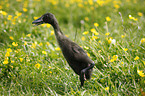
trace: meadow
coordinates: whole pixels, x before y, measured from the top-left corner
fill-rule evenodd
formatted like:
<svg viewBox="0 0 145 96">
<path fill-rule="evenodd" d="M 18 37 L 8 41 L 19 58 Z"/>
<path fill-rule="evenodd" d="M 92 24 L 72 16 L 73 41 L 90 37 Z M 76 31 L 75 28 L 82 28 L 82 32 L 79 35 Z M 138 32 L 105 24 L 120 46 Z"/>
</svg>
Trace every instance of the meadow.
<svg viewBox="0 0 145 96">
<path fill-rule="evenodd" d="M 127 96 L 125 95 L 134 96 L 145 96 L 145 5 L 145 0 L 0 0 L 0 95 L 3 96 L 11 95 L 14 96 L 40 96 L 38 95 L 47 96 L 55 95 L 88 96 Z M 76 75 L 67 63 L 61 52 L 61 51 L 56 41 L 54 31 L 51 25 L 47 24 L 43 24 L 39 26 L 33 26 L 32 22 L 39 17 L 48 12 L 53 13 L 56 17 L 59 23 L 61 29 L 66 36 L 78 44 L 86 51 L 88 55 L 95 63 L 91 80 L 85 82 L 84 86 L 80 89 L 80 83 L 78 75 Z"/>
</svg>

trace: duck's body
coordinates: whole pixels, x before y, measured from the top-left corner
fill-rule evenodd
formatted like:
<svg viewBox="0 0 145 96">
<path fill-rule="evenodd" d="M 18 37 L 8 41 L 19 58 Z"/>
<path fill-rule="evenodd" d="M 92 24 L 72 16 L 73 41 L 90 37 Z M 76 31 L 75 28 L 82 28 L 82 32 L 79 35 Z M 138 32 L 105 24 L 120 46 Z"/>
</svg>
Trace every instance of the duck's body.
<svg viewBox="0 0 145 96">
<path fill-rule="evenodd" d="M 89 79 L 91 78 L 92 68 L 94 67 L 94 63 L 87 55 L 81 47 L 72 41 L 64 35 L 60 29 L 57 21 L 54 15 L 50 13 L 46 13 L 48 14 L 45 14 L 38 19 L 33 22 L 34 24 L 38 25 L 42 23 L 43 20 L 44 23 L 48 23 L 52 25 L 54 29 L 56 38 L 59 45 L 65 58 L 71 67 L 74 71 L 74 72 L 80 76 L 81 86 L 83 86 L 85 79 Z M 48 20 L 50 21 L 47 21 Z"/>
</svg>

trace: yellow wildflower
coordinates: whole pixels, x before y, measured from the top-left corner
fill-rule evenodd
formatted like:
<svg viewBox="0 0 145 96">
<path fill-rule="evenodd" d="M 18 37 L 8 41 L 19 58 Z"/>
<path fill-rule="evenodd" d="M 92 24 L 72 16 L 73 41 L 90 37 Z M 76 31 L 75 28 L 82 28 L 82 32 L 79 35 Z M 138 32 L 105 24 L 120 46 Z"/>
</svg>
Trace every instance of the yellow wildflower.
<svg viewBox="0 0 145 96">
<path fill-rule="evenodd" d="M 6 19 L 11 20 L 12 19 L 12 15 L 8 15 L 8 18 Z"/>
<path fill-rule="evenodd" d="M 23 60 L 23 58 L 19 58 L 20 62 L 24 61 Z"/>
<path fill-rule="evenodd" d="M 58 47 L 56 47 L 55 50 L 58 51 L 61 49 Z"/>
<path fill-rule="evenodd" d="M 108 44 L 111 44 L 111 40 L 108 40 Z"/>
<path fill-rule="evenodd" d="M 7 15 L 7 12 L 0 10 L 0 14 L 5 15 Z"/>
<path fill-rule="evenodd" d="M 106 17 L 106 18 L 107 21 L 111 21 L 111 18 L 110 17 Z"/>
<path fill-rule="evenodd" d="M 144 71 L 137 70 L 137 72 L 141 77 L 145 77 L 144 73 L 142 72 Z"/>
<path fill-rule="evenodd" d="M 88 31 L 84 31 L 83 34 L 84 35 L 88 34 L 90 32 Z"/>
<path fill-rule="evenodd" d="M 14 63 L 13 59 L 12 61 L 11 59 L 11 63 Z"/>
<path fill-rule="evenodd" d="M 41 53 L 46 55 L 48 53 L 45 51 L 41 51 L 43 52 Z"/>
<path fill-rule="evenodd" d="M 29 37 L 32 35 L 30 34 L 25 35 L 28 37 Z"/>
<path fill-rule="evenodd" d="M 3 62 L 3 64 L 8 64 L 8 59 L 5 59 Z"/>
<path fill-rule="evenodd" d="M 22 9 L 24 10 L 22 11 L 27 12 L 27 9 L 25 8 Z"/>
<path fill-rule="evenodd" d="M 15 13 L 17 16 L 18 17 L 22 15 L 23 14 L 17 11 Z"/>
<path fill-rule="evenodd" d="M 12 36 L 8 37 L 12 40 L 14 40 L 14 38 Z"/>
<path fill-rule="evenodd" d="M 127 48 L 123 48 L 124 52 L 125 51 L 129 50 Z"/>
<path fill-rule="evenodd" d="M 50 71 L 50 75 L 52 72 L 53 71 Z"/>
<path fill-rule="evenodd" d="M 115 62 L 118 58 L 118 56 L 117 55 L 113 55 L 113 57 L 112 57 Z"/>
<path fill-rule="evenodd" d="M 98 23 L 94 23 L 94 26 L 97 27 L 100 25 Z"/>
<path fill-rule="evenodd" d="M 145 38 L 142 38 L 140 42 L 143 43 L 145 43 Z"/>
<path fill-rule="evenodd" d="M 85 17 L 85 21 L 89 21 L 89 18 L 87 17 Z"/>
<path fill-rule="evenodd" d="M 91 54 L 87 53 L 88 57 L 90 57 L 90 55 Z"/>
<path fill-rule="evenodd" d="M 48 42 L 45 43 L 49 46 L 51 44 Z"/>
<path fill-rule="evenodd" d="M 132 19 L 135 18 L 130 15 L 129 16 L 129 19 Z"/>
<path fill-rule="evenodd" d="M 126 35 L 121 35 L 122 38 L 126 37 L 124 36 Z"/>
<path fill-rule="evenodd" d="M 106 87 L 105 90 L 108 91 L 109 89 L 109 87 Z"/>
<path fill-rule="evenodd" d="M 137 13 L 139 16 L 143 16 L 143 13 L 139 12 Z"/>
<path fill-rule="evenodd" d="M 40 17 L 34 17 L 34 19 L 38 19 Z"/>
<path fill-rule="evenodd" d="M 83 35 L 81 39 L 83 40 L 81 41 L 85 41 L 85 37 Z"/>
<path fill-rule="evenodd" d="M 124 62 L 121 62 L 121 64 L 124 64 Z"/>
<path fill-rule="evenodd" d="M 8 47 L 7 52 L 11 52 L 13 51 L 9 48 Z"/>
<path fill-rule="evenodd" d="M 40 46 L 44 45 L 41 43 L 43 42 L 39 43 L 39 47 Z"/>
<path fill-rule="evenodd" d="M 98 37 L 96 36 L 92 36 L 92 39 L 98 39 Z"/>
<path fill-rule="evenodd" d="M 113 6 L 117 9 L 121 7 L 120 6 L 116 4 Z"/>
<path fill-rule="evenodd" d="M 46 27 L 49 28 L 50 28 L 51 25 L 50 24 L 46 24 Z"/>
<path fill-rule="evenodd" d="M 92 34 L 93 32 L 95 35 L 99 35 L 99 34 L 93 27 L 91 30 Z"/>
<path fill-rule="evenodd" d="M 35 48 L 36 46 L 35 42 L 34 44 L 33 42 L 31 48 Z"/>
<path fill-rule="evenodd" d="M 104 35 L 108 35 L 107 36 L 111 33 L 108 32 Z"/>
<path fill-rule="evenodd" d="M 16 47 L 17 46 L 18 46 L 17 42 L 13 42 L 12 45 Z"/>
<path fill-rule="evenodd" d="M 8 57 L 10 56 L 10 53 L 8 52 L 6 52 L 5 56 Z"/>
<path fill-rule="evenodd" d="M 139 60 L 139 57 L 137 56 L 133 59 L 135 60 Z"/>
<path fill-rule="evenodd" d="M 50 35 L 54 35 L 54 30 L 52 30 Z"/>
<path fill-rule="evenodd" d="M 27 45 L 27 42 L 25 40 L 24 45 Z"/>
<path fill-rule="evenodd" d="M 41 65 L 38 63 L 34 65 L 36 66 L 35 67 L 39 69 Z"/>
</svg>

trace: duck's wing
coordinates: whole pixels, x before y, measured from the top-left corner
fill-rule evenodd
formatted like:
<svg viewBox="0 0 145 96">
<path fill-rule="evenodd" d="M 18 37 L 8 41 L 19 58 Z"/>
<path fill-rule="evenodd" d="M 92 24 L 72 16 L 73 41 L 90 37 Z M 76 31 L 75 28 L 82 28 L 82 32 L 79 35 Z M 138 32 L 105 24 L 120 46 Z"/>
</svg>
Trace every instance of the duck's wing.
<svg viewBox="0 0 145 96">
<path fill-rule="evenodd" d="M 88 63 L 92 63 L 93 61 L 89 58 L 87 54 L 80 46 L 75 43 L 72 43 L 72 47 L 71 45 L 72 51 L 74 55 L 75 60 L 82 62 Z"/>
</svg>

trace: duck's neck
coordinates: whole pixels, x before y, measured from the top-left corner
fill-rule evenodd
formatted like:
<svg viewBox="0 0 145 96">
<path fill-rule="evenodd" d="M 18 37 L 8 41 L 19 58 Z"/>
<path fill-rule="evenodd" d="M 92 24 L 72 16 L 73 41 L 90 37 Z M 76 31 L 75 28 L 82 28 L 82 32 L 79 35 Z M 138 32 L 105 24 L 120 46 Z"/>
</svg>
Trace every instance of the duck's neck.
<svg viewBox="0 0 145 96">
<path fill-rule="evenodd" d="M 61 30 L 57 21 L 54 21 L 52 25 L 54 29 L 56 38 L 59 39 L 63 38 L 64 36 L 64 35 L 61 31 Z"/>
</svg>

